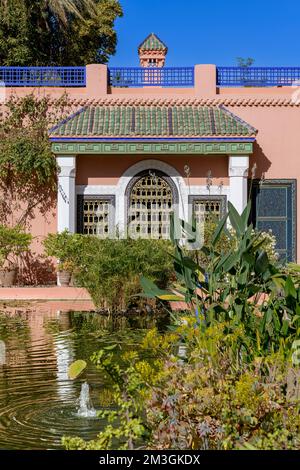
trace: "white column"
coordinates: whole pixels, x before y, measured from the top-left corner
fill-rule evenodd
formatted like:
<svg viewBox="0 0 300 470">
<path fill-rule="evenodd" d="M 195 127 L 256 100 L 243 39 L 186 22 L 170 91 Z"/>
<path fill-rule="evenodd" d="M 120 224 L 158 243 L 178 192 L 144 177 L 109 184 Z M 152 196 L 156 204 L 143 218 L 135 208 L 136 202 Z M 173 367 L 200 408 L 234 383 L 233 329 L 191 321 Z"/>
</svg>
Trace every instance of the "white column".
<svg viewBox="0 0 300 470">
<path fill-rule="evenodd" d="M 230 181 L 230 191 L 229 200 L 235 207 L 240 214 L 242 213 L 247 204 L 248 196 L 248 180 L 249 160 L 249 156 L 229 156 L 229 168 L 228 172 Z"/>
<path fill-rule="evenodd" d="M 58 201 L 57 212 L 58 224 L 57 231 L 61 232 L 66 229 L 73 233 L 75 232 L 75 223 L 76 219 L 75 215 L 76 203 L 75 180 L 76 174 L 76 156 L 57 156 L 57 163 L 60 169 L 58 180 Z"/>
</svg>

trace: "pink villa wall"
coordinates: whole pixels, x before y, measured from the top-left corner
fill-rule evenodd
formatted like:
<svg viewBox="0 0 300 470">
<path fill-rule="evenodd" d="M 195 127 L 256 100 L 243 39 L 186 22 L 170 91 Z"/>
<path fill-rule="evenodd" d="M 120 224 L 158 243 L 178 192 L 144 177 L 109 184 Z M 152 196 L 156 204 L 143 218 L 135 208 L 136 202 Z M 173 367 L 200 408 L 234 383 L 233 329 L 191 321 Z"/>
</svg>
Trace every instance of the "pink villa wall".
<svg viewBox="0 0 300 470">
<path fill-rule="evenodd" d="M 300 107 L 291 107 L 255 106 L 249 107 L 243 106 L 229 107 L 227 108 L 256 128 L 258 132 L 256 139 L 255 150 L 251 160 L 256 162 L 258 169 L 258 177 L 261 173 L 265 173 L 266 178 L 300 178 L 300 134 L 299 130 L 300 122 Z"/>
<path fill-rule="evenodd" d="M 159 98 L 184 100 L 197 98 L 209 104 L 221 104 L 258 129 L 257 142 L 254 147 L 254 153 L 250 158 L 250 169 L 255 161 L 257 165 L 256 177 L 260 177 L 264 173 L 266 178 L 294 178 L 298 180 L 297 204 L 300 208 L 300 191 L 299 187 L 300 177 L 300 106 L 292 105 L 290 100 L 295 89 L 288 87 L 254 88 L 216 88 L 216 69 L 214 65 L 196 65 L 195 70 L 195 88 L 181 89 L 166 89 L 157 87 L 133 88 L 107 88 L 107 70 L 105 66 L 91 65 L 87 67 L 87 87 L 78 89 L 46 88 L 35 89 L 25 88 L 7 89 L 7 96 L 13 93 L 19 96 L 24 96 L 31 92 L 41 96 L 50 94 L 53 98 L 58 98 L 66 91 L 73 105 L 79 108 L 87 101 L 92 102 L 120 99 Z M 77 157 L 77 168 L 76 185 L 115 185 L 127 168 L 141 160 L 156 158 L 171 165 L 184 177 L 183 166 L 189 164 L 192 173 L 188 184 L 195 185 L 205 185 L 208 170 L 212 171 L 213 183 L 218 185 L 222 180 L 225 186 L 229 184 L 228 173 L 228 156 L 164 155 L 115 155 L 105 156 L 83 155 Z M 37 254 L 41 252 L 40 241 L 50 232 L 55 232 L 57 225 L 55 209 L 46 218 L 38 213 L 32 223 L 32 232 L 34 236 L 33 249 Z M 297 228 L 298 262 L 300 262 L 300 215 L 298 210 Z"/>
<path fill-rule="evenodd" d="M 120 178 L 129 167 L 140 161 L 151 159 L 156 159 L 164 162 L 173 167 L 184 177 L 184 166 L 188 164 L 191 170 L 191 176 L 188 181 L 185 177 L 186 184 L 195 185 L 206 185 L 207 172 L 211 169 L 214 184 L 218 185 L 223 181 L 224 185 L 229 184 L 228 173 L 228 157 L 221 155 L 210 156 L 196 155 L 186 155 L 182 156 L 174 155 L 157 155 L 157 156 L 149 154 L 141 156 L 137 155 L 81 155 L 77 157 L 76 185 L 117 185 Z"/>
<path fill-rule="evenodd" d="M 247 122 L 259 130 L 254 148 L 254 153 L 251 159 L 252 163 L 256 162 L 258 169 L 256 175 L 260 178 L 264 172 L 266 179 L 297 179 L 297 259 L 300 264 L 300 212 L 299 214 L 300 203 L 300 107 L 267 107 L 244 107 L 241 106 L 237 107 L 227 107 Z"/>
<path fill-rule="evenodd" d="M 246 96 L 251 97 L 259 95 L 268 96 L 289 96 L 293 93 L 294 89 L 290 87 L 286 87 L 281 87 L 237 87 L 239 88 L 231 87 L 224 87 L 216 89 L 216 94 L 223 96 L 227 95 L 240 96 Z"/>
<path fill-rule="evenodd" d="M 300 122 L 300 107 L 280 106 L 227 106 L 227 108 L 259 130 L 253 154 L 250 158 L 250 169 L 255 162 L 257 166 L 256 177 L 260 178 L 264 174 L 266 179 L 274 179 L 279 178 L 296 179 L 298 183 L 297 200 L 297 207 L 300 208 L 300 134 L 299 130 Z M 94 185 L 101 184 L 113 185 L 118 183 L 118 179 L 128 167 L 141 160 L 156 157 L 152 155 L 146 156 L 78 156 L 77 163 L 77 185 Z M 175 156 L 158 156 L 158 159 L 170 164 L 184 177 L 183 169 L 186 164 L 190 166 L 192 175 L 189 181 L 190 185 L 201 185 L 206 184 L 207 171 L 211 169 L 214 181 L 218 185 L 222 180 L 225 185 L 229 184 L 228 173 L 228 160 L 226 156 L 198 156 L 193 155 Z M 300 216 L 298 210 L 297 228 L 298 263 L 300 261 Z"/>
<path fill-rule="evenodd" d="M 19 263 L 19 283 L 24 284 L 35 285 L 52 284 L 56 282 L 56 276 L 55 271 L 56 261 L 45 256 L 43 251 L 43 241 L 49 233 L 55 233 L 57 230 L 57 218 L 55 204 L 46 215 L 41 214 L 38 209 L 35 212 L 34 217 L 30 222 L 29 229 L 33 236 L 30 251 L 29 253 L 22 257 Z"/>
</svg>

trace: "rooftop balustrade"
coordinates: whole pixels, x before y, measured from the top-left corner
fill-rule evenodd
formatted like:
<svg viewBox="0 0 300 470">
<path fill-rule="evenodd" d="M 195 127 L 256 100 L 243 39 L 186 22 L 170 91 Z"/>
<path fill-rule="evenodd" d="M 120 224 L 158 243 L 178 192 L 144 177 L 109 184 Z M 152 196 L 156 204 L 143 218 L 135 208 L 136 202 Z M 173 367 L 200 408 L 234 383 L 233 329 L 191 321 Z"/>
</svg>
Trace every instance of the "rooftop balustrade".
<svg viewBox="0 0 300 470">
<path fill-rule="evenodd" d="M 86 67 L 0 67 L 0 82 L 4 83 L 6 87 L 82 87 L 86 87 Z"/>
<path fill-rule="evenodd" d="M 287 86 L 300 85 L 300 67 L 254 67 L 217 67 L 217 86 L 222 87 L 248 87 L 246 86 L 256 87 Z"/>
<path fill-rule="evenodd" d="M 109 85 L 116 87 L 142 87 L 151 86 L 174 87 L 194 87 L 194 67 L 165 67 L 161 68 L 155 67 L 144 68 L 140 67 L 113 67 L 109 69 Z"/>
<path fill-rule="evenodd" d="M 195 87 L 194 67 L 165 67 L 161 68 L 155 67 L 144 68 L 140 67 L 108 67 L 108 85 L 112 87 L 134 88 L 139 87 Z M 87 87 L 87 67 L 0 67 L 0 80 L 6 87 Z M 216 67 L 216 87 L 271 87 L 294 86 L 300 85 L 300 67 L 254 67 Z"/>
</svg>

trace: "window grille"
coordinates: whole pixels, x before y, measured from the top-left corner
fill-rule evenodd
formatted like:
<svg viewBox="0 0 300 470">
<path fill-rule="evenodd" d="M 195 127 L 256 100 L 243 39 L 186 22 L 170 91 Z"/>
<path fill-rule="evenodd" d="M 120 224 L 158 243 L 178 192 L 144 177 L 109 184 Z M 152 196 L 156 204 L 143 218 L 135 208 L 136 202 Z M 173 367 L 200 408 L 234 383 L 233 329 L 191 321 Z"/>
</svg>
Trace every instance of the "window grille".
<svg viewBox="0 0 300 470">
<path fill-rule="evenodd" d="M 78 205 L 78 232 L 85 234 L 98 236 L 101 238 L 105 238 L 109 236 L 111 232 L 114 205 L 111 197 L 96 196 L 90 197 L 79 196 Z"/>
<path fill-rule="evenodd" d="M 222 210 L 222 200 L 202 199 L 200 200 L 196 199 L 193 203 L 193 213 L 197 224 L 205 222 L 209 219 L 218 220 L 221 218 Z"/>
<path fill-rule="evenodd" d="M 130 194 L 129 209 L 129 235 L 135 238 L 139 237 L 144 238 L 159 238 L 168 239 L 170 235 L 170 214 L 173 209 L 173 197 L 171 188 L 167 182 L 161 177 L 154 175 L 147 175 L 138 180 L 133 187 Z"/>
</svg>

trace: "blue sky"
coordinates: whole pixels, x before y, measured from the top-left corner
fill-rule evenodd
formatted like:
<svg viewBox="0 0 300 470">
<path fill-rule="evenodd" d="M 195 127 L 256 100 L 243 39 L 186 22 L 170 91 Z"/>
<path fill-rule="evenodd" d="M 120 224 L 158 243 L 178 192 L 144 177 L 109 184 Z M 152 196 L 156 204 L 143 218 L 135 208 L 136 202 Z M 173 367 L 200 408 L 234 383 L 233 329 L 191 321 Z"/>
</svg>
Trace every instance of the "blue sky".
<svg viewBox="0 0 300 470">
<path fill-rule="evenodd" d="M 117 54 L 110 59 L 110 66 L 138 66 L 137 46 L 151 32 L 155 32 L 169 47 L 166 66 L 186 66 L 201 63 L 213 63 L 219 65 L 236 65 L 236 57 L 254 57 L 256 66 L 300 66 L 300 1 L 254 0 L 249 1 L 219 0 L 120 0 L 124 10 L 124 17 L 116 21 L 118 37 Z"/>
</svg>

